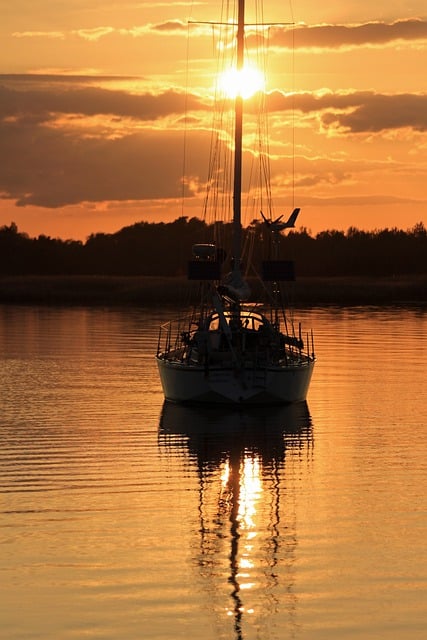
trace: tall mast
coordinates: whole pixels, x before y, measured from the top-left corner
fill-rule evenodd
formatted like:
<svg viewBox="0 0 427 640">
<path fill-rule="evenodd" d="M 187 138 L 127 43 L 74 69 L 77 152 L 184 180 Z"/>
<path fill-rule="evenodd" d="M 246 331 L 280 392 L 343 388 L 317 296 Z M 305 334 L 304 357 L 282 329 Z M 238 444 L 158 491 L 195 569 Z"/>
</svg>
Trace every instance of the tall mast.
<svg viewBox="0 0 427 640">
<path fill-rule="evenodd" d="M 241 249 L 241 239 L 242 235 L 241 218 L 241 200 L 242 178 L 242 135 L 243 113 L 243 97 L 238 93 L 235 98 L 235 121 L 234 144 L 234 175 L 233 198 L 233 233 L 234 239 L 233 243 L 234 273 L 240 273 Z M 244 65 L 244 27 L 245 15 L 244 17 L 245 4 L 245 0 L 238 0 L 237 48 L 237 72 L 240 73 Z"/>
</svg>

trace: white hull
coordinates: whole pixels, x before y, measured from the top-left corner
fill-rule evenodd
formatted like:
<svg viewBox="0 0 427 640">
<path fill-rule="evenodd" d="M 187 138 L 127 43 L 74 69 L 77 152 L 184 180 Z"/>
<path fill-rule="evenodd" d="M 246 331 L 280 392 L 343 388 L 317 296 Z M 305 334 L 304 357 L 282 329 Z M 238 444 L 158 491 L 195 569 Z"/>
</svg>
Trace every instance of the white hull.
<svg viewBox="0 0 427 640">
<path fill-rule="evenodd" d="M 250 368 L 238 370 L 234 368 L 219 368 L 211 367 L 207 370 L 203 366 L 157 357 L 157 362 L 165 399 L 175 402 L 186 403 L 227 404 L 283 404 L 299 402 L 306 400 L 308 390 L 314 365 L 314 359 L 310 359 L 291 365 L 275 366 L 259 369 Z"/>
</svg>

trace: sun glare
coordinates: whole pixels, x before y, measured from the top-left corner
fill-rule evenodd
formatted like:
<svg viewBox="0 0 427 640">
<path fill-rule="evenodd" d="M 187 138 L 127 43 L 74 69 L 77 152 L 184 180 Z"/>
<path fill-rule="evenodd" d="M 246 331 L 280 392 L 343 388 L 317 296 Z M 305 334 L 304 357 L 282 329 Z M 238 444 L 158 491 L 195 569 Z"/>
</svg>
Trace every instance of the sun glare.
<svg viewBox="0 0 427 640">
<path fill-rule="evenodd" d="M 259 91 L 262 91 L 265 87 L 265 82 L 263 74 L 257 68 L 248 66 L 240 70 L 233 68 L 228 69 L 221 74 L 219 80 L 219 86 L 226 96 L 230 98 L 235 98 L 239 95 L 245 99 L 250 97 Z"/>
</svg>

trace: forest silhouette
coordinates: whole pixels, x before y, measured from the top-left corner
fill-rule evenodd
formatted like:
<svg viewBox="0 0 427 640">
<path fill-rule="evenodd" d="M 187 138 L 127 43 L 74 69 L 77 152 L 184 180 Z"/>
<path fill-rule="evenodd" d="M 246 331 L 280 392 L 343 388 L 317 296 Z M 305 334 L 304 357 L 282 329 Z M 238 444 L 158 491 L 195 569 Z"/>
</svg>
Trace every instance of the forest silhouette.
<svg viewBox="0 0 427 640">
<path fill-rule="evenodd" d="M 0 276 L 43 275 L 180 276 L 185 275 L 193 243 L 212 241 L 214 228 L 198 218 L 181 217 L 170 223 L 139 222 L 111 234 L 99 233 L 90 235 L 85 242 L 74 240 L 63 240 L 44 235 L 33 238 L 19 231 L 15 223 L 0 227 Z M 280 238 L 280 257 L 296 261 L 297 276 L 397 276 L 427 273 L 427 230 L 421 222 L 406 231 L 396 228 L 371 231 L 364 231 L 351 227 L 347 231 L 327 230 L 314 235 L 304 228 L 291 231 Z M 251 246 L 253 264 L 260 263 L 272 235 L 260 221 L 254 221 L 246 230 L 246 243 Z M 226 240 L 231 233 L 231 224 L 221 224 L 220 235 Z"/>
</svg>

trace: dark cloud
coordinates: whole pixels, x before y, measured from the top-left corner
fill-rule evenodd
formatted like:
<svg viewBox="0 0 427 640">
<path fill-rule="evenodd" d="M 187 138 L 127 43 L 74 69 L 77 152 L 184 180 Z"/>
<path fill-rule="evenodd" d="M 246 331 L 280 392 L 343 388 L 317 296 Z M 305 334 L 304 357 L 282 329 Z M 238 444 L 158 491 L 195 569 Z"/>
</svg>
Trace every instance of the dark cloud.
<svg viewBox="0 0 427 640">
<path fill-rule="evenodd" d="M 35 205 L 54 208 L 81 202 L 99 202 L 111 200 L 120 200 L 124 201 L 153 199 L 176 198 L 181 195 L 183 140 L 182 133 L 150 130 L 124 136 L 116 139 L 83 137 L 79 132 L 67 133 L 60 129 L 28 122 L 4 123 L 0 128 L 2 144 L 0 150 L 0 164 L 4 168 L 0 174 L 0 191 L 4 197 L 14 199 L 18 206 Z M 198 133 L 198 147 L 207 153 L 210 136 Z"/>
<path fill-rule="evenodd" d="M 385 95 L 372 92 L 329 93 L 319 94 L 304 93 L 294 95 L 286 94 L 276 91 L 268 95 L 267 103 L 270 112 L 295 109 L 304 113 L 319 112 L 324 127 L 336 127 L 352 133 L 376 132 L 407 127 L 417 131 L 427 131 L 427 94 L 407 94 Z"/>
<path fill-rule="evenodd" d="M 344 48 L 368 45 L 374 45 L 378 46 L 397 41 L 418 41 L 427 39 L 427 21 L 423 19 L 413 18 L 404 20 L 399 20 L 392 23 L 373 22 L 351 25 L 342 25 L 326 24 L 310 26 L 299 26 L 293 29 L 286 28 L 274 29 L 271 36 L 271 44 L 278 46 L 299 48 Z"/>
<path fill-rule="evenodd" d="M 51 113 L 76 114 L 88 116 L 101 115 L 113 115 L 119 117 L 128 117 L 143 120 L 154 120 L 176 113 L 180 114 L 192 109 L 201 108 L 201 102 L 195 96 L 186 96 L 182 93 L 171 90 L 158 95 L 150 94 L 131 94 L 122 90 L 112 90 L 99 87 L 82 86 L 75 81 L 64 78 L 61 85 L 53 83 L 43 87 L 37 88 L 34 84 L 36 76 L 28 76 L 28 84 L 22 83 L 17 87 L 5 83 L 0 86 L 0 118 L 15 116 L 24 116 L 28 114 L 50 117 Z"/>
<path fill-rule="evenodd" d="M 394 96 L 384 95 L 373 95 L 349 113 L 335 113 L 331 111 L 323 116 L 323 124 L 328 127 L 332 126 L 356 133 L 375 132 L 403 128 L 410 128 L 416 131 L 427 132 L 427 95 L 417 95 L 403 94 Z"/>
<path fill-rule="evenodd" d="M 170 91 L 157 95 L 146 94 L 138 95 L 96 87 L 84 86 L 64 77 L 63 84 L 46 82 L 46 77 L 36 86 L 34 77 L 29 77 L 27 84 L 21 78 L 17 86 L 4 77 L 5 82 L 0 87 L 0 192 L 4 198 L 13 198 L 18 206 L 30 204 L 48 207 L 59 207 L 86 201 L 137 200 L 179 197 L 181 193 L 183 134 L 179 131 L 160 129 L 133 129 L 121 126 L 120 122 L 124 117 L 142 121 L 159 121 L 162 117 L 176 116 L 177 121 L 188 109 L 202 107 L 197 98 Z M 90 128 L 81 118 L 110 115 L 110 125 L 103 133 L 95 118 Z M 198 136 L 198 145 L 207 154 L 210 135 L 196 132 L 191 135 Z M 60 122 L 63 115 L 77 118 L 71 126 Z"/>
</svg>

